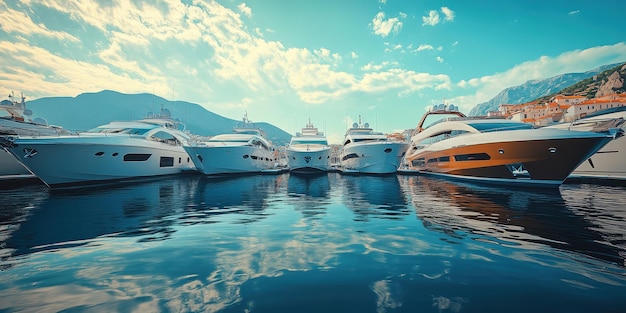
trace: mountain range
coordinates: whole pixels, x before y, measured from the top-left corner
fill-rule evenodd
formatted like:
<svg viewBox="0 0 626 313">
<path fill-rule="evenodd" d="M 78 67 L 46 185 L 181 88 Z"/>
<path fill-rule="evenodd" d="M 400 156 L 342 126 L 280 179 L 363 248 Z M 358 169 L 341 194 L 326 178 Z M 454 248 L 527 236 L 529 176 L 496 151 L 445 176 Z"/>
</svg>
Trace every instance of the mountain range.
<svg viewBox="0 0 626 313">
<path fill-rule="evenodd" d="M 587 79 L 593 79 L 593 77 L 606 71 L 611 70 L 623 64 L 623 62 L 613 64 L 605 65 L 592 70 L 581 73 L 569 73 L 552 77 L 542 80 L 532 80 L 528 81 L 524 84 L 513 87 L 507 88 L 502 91 L 492 99 L 486 102 L 478 104 L 470 111 L 469 116 L 476 116 L 485 115 L 491 111 L 498 111 L 501 104 L 518 104 L 527 103 L 545 97 L 556 94 L 573 85 Z"/>
<path fill-rule="evenodd" d="M 136 120 L 148 116 L 150 112 L 159 113 L 161 108 L 168 109 L 174 118 L 178 118 L 184 122 L 188 130 L 193 134 L 204 136 L 211 136 L 229 132 L 241 121 L 227 118 L 209 111 L 197 104 L 181 101 L 170 101 L 158 96 L 146 93 L 138 94 L 125 94 L 109 90 L 81 94 L 75 97 L 46 97 L 27 102 L 27 107 L 40 116 L 44 116 L 51 124 L 60 125 L 69 130 L 88 130 L 113 121 Z M 489 101 L 476 105 L 470 112 L 470 116 L 486 115 L 490 111 L 497 111 L 500 104 L 519 104 L 539 100 L 545 100 L 551 96 L 559 93 L 592 95 L 603 88 L 603 84 L 616 76 L 623 83 L 626 72 L 624 63 L 608 64 L 583 73 L 569 73 L 542 80 L 532 80 L 521 85 L 505 89 Z M 254 123 L 266 132 L 269 139 L 276 145 L 287 145 L 292 135 L 269 123 Z"/>
<path fill-rule="evenodd" d="M 125 94 L 114 91 L 105 90 L 97 93 L 84 93 L 74 97 L 47 97 L 29 101 L 26 106 L 33 111 L 36 116 L 44 116 L 50 124 L 60 125 L 69 130 L 82 131 L 88 130 L 113 121 L 135 120 L 147 117 L 150 113 L 159 114 L 161 108 L 168 109 L 171 113 L 173 118 L 177 118 L 183 121 L 190 133 L 203 136 L 213 136 L 218 134 L 230 132 L 242 120 L 233 120 L 211 112 L 197 104 L 181 101 L 170 101 L 154 95 L 145 93 L 139 94 Z M 255 126 L 261 128 L 275 145 L 286 145 L 291 138 L 290 134 L 271 124 L 263 122 L 258 123 L 254 122 Z M 249 118 L 254 121 L 253 117 Z"/>
</svg>

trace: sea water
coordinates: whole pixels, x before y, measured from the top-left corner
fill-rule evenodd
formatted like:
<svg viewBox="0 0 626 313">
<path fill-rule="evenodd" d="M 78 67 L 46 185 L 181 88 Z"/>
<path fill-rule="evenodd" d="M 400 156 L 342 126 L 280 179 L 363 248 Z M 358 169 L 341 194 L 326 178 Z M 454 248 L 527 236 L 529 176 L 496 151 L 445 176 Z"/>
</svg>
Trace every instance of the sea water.
<svg viewBox="0 0 626 313">
<path fill-rule="evenodd" d="M 566 184 L 551 190 L 483 186 L 423 176 L 403 175 L 373 176 L 351 176 L 332 173 L 310 176 L 283 174 L 215 178 L 193 175 L 54 192 L 39 184 L 0 190 L 0 312 L 586 312 L 626 312 L 626 188 L 588 184 Z"/>
</svg>

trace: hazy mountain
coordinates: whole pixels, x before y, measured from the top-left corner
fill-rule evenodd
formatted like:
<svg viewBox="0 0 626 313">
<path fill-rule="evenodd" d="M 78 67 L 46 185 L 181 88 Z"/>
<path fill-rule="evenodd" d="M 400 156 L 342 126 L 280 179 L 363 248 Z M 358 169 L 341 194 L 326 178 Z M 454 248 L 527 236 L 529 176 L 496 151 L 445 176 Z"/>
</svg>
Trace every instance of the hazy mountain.
<svg viewBox="0 0 626 313">
<path fill-rule="evenodd" d="M 88 130 L 112 121 L 119 121 L 136 120 L 146 117 L 150 113 L 159 113 L 162 107 L 171 111 L 172 117 L 180 119 L 191 133 L 206 136 L 211 136 L 232 131 L 233 127 L 241 121 L 227 118 L 211 112 L 197 104 L 181 101 L 169 101 L 151 94 L 124 94 L 113 91 L 107 90 L 95 93 L 84 93 L 74 97 L 47 97 L 27 102 L 27 107 L 33 111 L 33 118 L 38 117 L 44 118 L 51 124 L 58 125 L 70 130 Z M 266 132 L 268 137 L 275 145 L 287 145 L 292 135 L 268 123 L 256 122 L 253 116 L 249 116 L 250 120 Z M 245 112 L 241 111 L 242 118 Z"/>
<path fill-rule="evenodd" d="M 470 116 L 486 115 L 490 111 L 498 111 L 501 104 L 518 104 L 530 102 L 542 97 L 554 94 L 581 81 L 620 65 L 624 63 L 618 63 L 614 64 L 606 65 L 583 73 L 569 73 L 542 80 L 532 80 L 521 85 L 505 89 L 493 98 L 487 102 L 481 103 L 475 106 L 469 113 Z"/>
</svg>

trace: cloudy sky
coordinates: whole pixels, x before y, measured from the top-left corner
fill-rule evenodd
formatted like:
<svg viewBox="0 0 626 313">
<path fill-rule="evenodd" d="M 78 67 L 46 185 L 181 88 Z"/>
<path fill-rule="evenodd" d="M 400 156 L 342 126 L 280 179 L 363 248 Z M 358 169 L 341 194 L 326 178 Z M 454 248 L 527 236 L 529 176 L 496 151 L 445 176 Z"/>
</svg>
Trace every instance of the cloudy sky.
<svg viewBox="0 0 626 313">
<path fill-rule="evenodd" d="M 387 133 L 414 127 L 427 108 L 444 101 L 458 105 L 467 113 L 477 104 L 489 100 L 505 88 L 566 73 L 587 71 L 602 65 L 626 61 L 624 26 L 625 0 L 520 1 L 370 0 L 218 0 L 164 0 L 144 1 L 122 0 L 0 0 L 0 90 L 5 93 L 22 92 L 30 100 L 51 96 L 75 96 L 81 93 L 113 90 L 125 93 L 153 93 L 170 100 L 180 100 L 200 104 L 208 110 L 232 119 L 240 119 L 246 111 L 251 120 L 269 122 L 290 133 L 298 132 L 309 119 L 335 143 L 341 141 L 346 129 L 361 117 L 377 130 Z"/>
</svg>

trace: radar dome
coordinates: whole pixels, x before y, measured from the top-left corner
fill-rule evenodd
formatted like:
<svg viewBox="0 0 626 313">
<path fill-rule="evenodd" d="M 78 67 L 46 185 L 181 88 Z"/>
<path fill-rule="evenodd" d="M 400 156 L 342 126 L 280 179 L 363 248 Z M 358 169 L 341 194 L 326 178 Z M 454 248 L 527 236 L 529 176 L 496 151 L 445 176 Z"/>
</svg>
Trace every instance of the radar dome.
<svg viewBox="0 0 626 313">
<path fill-rule="evenodd" d="M 369 127 L 369 123 L 365 123 L 364 126 L 364 127 L 368 128 Z"/>
<path fill-rule="evenodd" d="M 162 109 L 161 112 L 161 116 L 165 118 L 171 118 L 172 114 L 171 116 L 171 111 L 168 109 Z"/>
<path fill-rule="evenodd" d="M 38 117 L 33 120 L 33 123 L 43 125 L 48 125 L 48 123 L 45 119 L 41 118 Z"/>
<path fill-rule="evenodd" d="M 23 113 L 25 116 L 31 116 L 33 112 L 31 112 L 33 111 L 29 109 L 25 109 Z"/>
<path fill-rule="evenodd" d="M 358 126 L 358 124 L 357 123 L 353 123 L 352 127 L 355 128 L 359 127 Z"/>
</svg>

